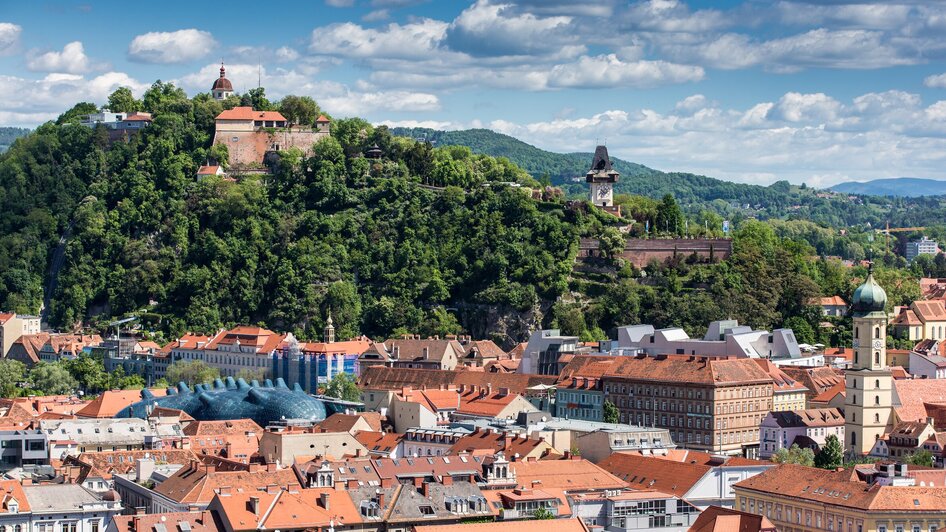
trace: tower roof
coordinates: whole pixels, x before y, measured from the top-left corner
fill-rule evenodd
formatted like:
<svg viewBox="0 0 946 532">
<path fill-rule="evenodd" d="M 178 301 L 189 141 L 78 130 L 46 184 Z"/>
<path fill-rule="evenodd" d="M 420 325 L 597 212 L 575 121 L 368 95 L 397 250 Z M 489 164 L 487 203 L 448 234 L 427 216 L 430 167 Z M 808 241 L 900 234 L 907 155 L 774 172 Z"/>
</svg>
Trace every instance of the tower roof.
<svg viewBox="0 0 946 532">
<path fill-rule="evenodd" d="M 222 62 L 221 64 L 220 71 L 220 75 L 218 79 L 214 83 L 211 90 L 215 91 L 219 90 L 232 92 L 233 90 L 231 82 L 226 78 L 225 68 Z"/>
<path fill-rule="evenodd" d="M 607 147 L 603 145 L 596 146 L 591 168 L 586 175 L 587 182 L 598 181 L 616 182 L 619 175 L 619 173 L 613 169 L 608 153 Z"/>
<path fill-rule="evenodd" d="M 859 286 L 854 292 L 852 299 L 852 310 L 857 313 L 861 314 L 865 314 L 873 312 L 883 312 L 885 308 L 887 300 L 887 296 L 884 290 L 875 280 L 872 273 L 872 264 L 868 271 L 868 275 L 864 283 Z"/>
</svg>

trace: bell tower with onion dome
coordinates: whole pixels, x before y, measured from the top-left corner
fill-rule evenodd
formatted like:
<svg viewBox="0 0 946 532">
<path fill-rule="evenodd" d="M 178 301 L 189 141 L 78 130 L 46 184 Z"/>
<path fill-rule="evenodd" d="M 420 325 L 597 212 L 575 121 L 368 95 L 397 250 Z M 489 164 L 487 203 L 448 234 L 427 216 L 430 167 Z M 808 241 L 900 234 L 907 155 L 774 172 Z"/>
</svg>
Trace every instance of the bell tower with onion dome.
<svg viewBox="0 0 946 532">
<path fill-rule="evenodd" d="M 231 82 L 226 77 L 225 67 L 222 61 L 221 64 L 219 78 L 215 80 L 211 90 L 211 94 L 214 99 L 220 101 L 225 99 L 234 94 L 233 88 Z"/>
<path fill-rule="evenodd" d="M 886 332 L 888 317 L 885 309 L 887 300 L 886 291 L 874 280 L 871 263 L 865 282 L 855 290 L 852 301 L 854 361 L 845 374 L 846 385 L 845 408 L 845 447 L 851 454 L 862 455 L 869 453 L 875 444 L 888 430 L 891 424 L 893 379 L 886 360 Z"/>
</svg>

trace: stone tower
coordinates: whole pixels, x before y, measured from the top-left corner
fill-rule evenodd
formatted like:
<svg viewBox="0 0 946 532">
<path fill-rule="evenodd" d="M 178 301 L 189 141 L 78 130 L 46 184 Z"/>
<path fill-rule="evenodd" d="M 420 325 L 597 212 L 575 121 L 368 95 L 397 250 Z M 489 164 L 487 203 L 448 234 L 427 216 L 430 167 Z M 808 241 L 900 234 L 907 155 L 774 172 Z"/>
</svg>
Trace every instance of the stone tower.
<svg viewBox="0 0 946 532">
<path fill-rule="evenodd" d="M 876 441 L 888 431 L 892 413 L 892 375 L 886 363 L 886 337 L 887 315 L 885 311 L 887 296 L 882 287 L 878 285 L 873 277 L 871 267 L 864 283 L 855 290 L 852 303 L 854 361 L 846 373 L 845 424 L 845 447 L 854 454 L 868 454 Z"/>
<path fill-rule="evenodd" d="M 586 175 L 586 180 L 590 185 L 590 202 L 598 207 L 609 208 L 613 207 L 613 187 L 619 178 L 619 173 L 613 169 L 606 146 L 600 145 L 596 147 L 591 168 Z"/>
<path fill-rule="evenodd" d="M 231 82 L 226 77 L 225 67 L 221 61 L 220 73 L 219 78 L 215 80 L 211 90 L 212 97 L 216 100 L 223 100 L 234 94 L 233 88 Z"/>
</svg>

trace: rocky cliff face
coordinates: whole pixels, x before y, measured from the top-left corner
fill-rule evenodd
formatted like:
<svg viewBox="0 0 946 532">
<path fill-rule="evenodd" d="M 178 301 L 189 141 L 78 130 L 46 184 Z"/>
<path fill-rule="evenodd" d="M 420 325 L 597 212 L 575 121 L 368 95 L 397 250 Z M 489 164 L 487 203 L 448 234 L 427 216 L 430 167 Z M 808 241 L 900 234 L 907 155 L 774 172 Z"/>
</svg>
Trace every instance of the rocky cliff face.
<svg viewBox="0 0 946 532">
<path fill-rule="evenodd" d="M 530 334 L 534 331 L 546 327 L 552 302 L 540 301 L 531 308 L 525 311 L 506 306 L 501 306 L 473 303 L 461 303 L 457 305 L 460 322 L 469 335 L 475 338 L 487 338 L 492 340 L 504 350 L 511 350 L 516 344 L 528 340 Z"/>
</svg>

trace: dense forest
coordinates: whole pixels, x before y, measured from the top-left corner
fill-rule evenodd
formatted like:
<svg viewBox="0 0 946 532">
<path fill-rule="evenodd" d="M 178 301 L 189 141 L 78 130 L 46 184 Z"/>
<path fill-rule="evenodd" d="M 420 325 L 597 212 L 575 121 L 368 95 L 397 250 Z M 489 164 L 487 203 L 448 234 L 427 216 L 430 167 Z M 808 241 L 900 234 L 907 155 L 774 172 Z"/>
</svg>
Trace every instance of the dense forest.
<svg viewBox="0 0 946 532">
<path fill-rule="evenodd" d="M 48 323 L 62 329 L 99 328 L 112 319 L 133 314 L 159 339 L 246 322 L 292 332 L 303 339 L 317 337 L 330 313 L 341 337 L 365 334 L 375 338 L 408 331 L 428 335 L 466 332 L 510 346 L 537 327 L 556 326 L 587 338 L 601 338 L 618 325 L 648 321 L 658 326 L 682 325 L 696 335 L 713 319 L 734 318 L 757 327 L 794 326 L 803 341 L 827 337 L 811 299 L 820 295 L 849 294 L 865 272 L 824 256 L 846 250 L 864 255 L 875 245 L 863 231 L 850 236 L 812 222 L 737 220 L 733 258 L 722 263 L 702 264 L 689 257 L 639 271 L 616 256 L 626 236 L 616 228 L 629 222 L 541 188 L 529 173 L 504 157 L 478 154 L 466 146 L 437 146 L 402 137 L 357 118 L 334 120 L 331 137 L 314 145 L 310 158 L 297 151 L 280 152 L 269 172 L 195 179 L 198 166 L 211 159 L 227 165 L 226 149 L 211 145 L 215 116 L 222 110 L 240 104 L 281 111 L 304 123 L 321 112 L 311 99 L 289 96 L 271 103 L 261 88 L 219 103 L 204 93 L 191 98 L 172 84 L 157 82 L 138 101 L 122 88 L 105 104 L 112 109 L 153 112 L 154 123 L 127 143 L 109 144 L 105 131 L 76 125 L 77 116 L 98 109 L 96 103 L 82 103 L 19 140 L 0 159 L 0 308 L 33 313 L 40 309 L 57 245 L 63 244 L 57 287 L 49 294 Z M 694 185 L 657 200 L 635 195 L 619 196 L 630 217 L 652 217 L 665 234 L 693 234 L 718 213 L 705 209 L 694 214 L 685 201 L 700 190 Z M 892 258 L 879 273 L 895 305 L 914 297 L 918 271 L 899 268 Z M 574 271 L 579 238 L 598 237 L 610 256 L 583 273 Z M 383 151 L 379 161 L 361 156 L 375 144 Z"/>
<path fill-rule="evenodd" d="M 692 214 L 708 211 L 734 221 L 750 218 L 808 220 L 824 226 L 842 228 L 861 226 L 882 227 L 888 223 L 893 227 L 911 227 L 941 224 L 946 217 L 946 197 L 892 198 L 873 196 L 859 196 L 852 199 L 845 194 L 835 194 L 781 181 L 768 186 L 741 184 L 684 172 L 664 172 L 612 157 L 612 164 L 622 175 L 615 188 L 615 192 L 644 196 L 656 199 L 672 193 L 684 210 Z M 571 196 L 583 196 L 588 190 L 582 179 L 592 160 L 592 153 L 561 154 L 545 151 L 509 136 L 484 129 L 456 131 L 441 131 L 425 128 L 393 128 L 394 134 L 432 142 L 438 146 L 458 145 L 470 147 L 474 153 L 506 157 L 536 178 L 564 188 Z"/>
<path fill-rule="evenodd" d="M 27 135 L 30 130 L 24 128 L 10 127 L 0 127 L 0 153 L 6 150 L 17 138 Z"/>
</svg>

